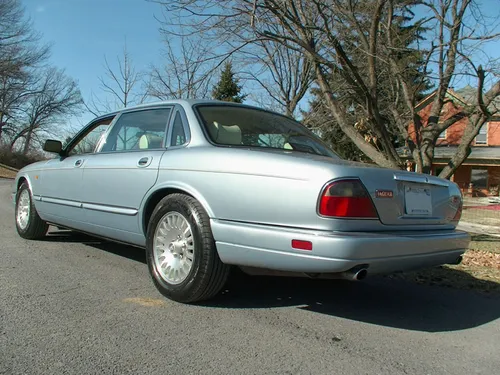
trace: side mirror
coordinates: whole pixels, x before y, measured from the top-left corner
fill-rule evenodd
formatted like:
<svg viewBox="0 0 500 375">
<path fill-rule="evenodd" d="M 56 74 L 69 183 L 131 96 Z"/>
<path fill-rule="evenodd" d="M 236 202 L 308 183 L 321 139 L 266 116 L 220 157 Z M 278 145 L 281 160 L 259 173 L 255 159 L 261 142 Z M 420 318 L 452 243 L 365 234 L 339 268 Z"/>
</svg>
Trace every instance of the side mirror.
<svg viewBox="0 0 500 375">
<path fill-rule="evenodd" d="M 62 144 L 60 141 L 56 140 L 46 140 L 44 144 L 43 149 L 44 151 L 53 153 L 60 154 L 62 150 Z"/>
</svg>

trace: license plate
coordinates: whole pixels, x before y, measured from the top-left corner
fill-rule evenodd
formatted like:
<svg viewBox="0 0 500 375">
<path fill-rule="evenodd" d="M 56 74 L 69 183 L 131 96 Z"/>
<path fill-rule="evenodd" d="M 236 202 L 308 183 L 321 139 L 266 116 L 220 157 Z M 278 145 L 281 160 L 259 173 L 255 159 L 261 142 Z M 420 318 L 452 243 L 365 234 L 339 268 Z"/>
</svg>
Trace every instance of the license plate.
<svg viewBox="0 0 500 375">
<path fill-rule="evenodd" d="M 431 192 L 430 188 L 419 187 L 409 186 L 405 186 L 405 211 L 407 215 L 420 216 L 428 216 L 432 215 L 432 199 Z"/>
</svg>

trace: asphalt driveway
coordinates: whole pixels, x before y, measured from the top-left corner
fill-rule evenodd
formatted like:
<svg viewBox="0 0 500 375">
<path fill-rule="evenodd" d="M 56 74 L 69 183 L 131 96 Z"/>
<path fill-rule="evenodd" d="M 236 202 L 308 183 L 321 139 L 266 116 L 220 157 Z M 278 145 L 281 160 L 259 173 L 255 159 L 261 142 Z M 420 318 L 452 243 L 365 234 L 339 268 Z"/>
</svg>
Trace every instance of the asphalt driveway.
<svg viewBox="0 0 500 375">
<path fill-rule="evenodd" d="M 142 374 L 261 374 L 488 374 L 497 373 L 500 366 L 500 299 L 448 288 L 425 286 L 382 278 L 369 278 L 360 283 L 273 278 L 238 278 L 231 281 L 223 295 L 204 306 L 187 306 L 165 300 L 155 289 L 148 275 L 143 250 L 101 241 L 87 236 L 54 230 L 46 240 L 33 242 L 23 240 L 16 233 L 9 195 L 11 180 L 0 180 L 0 374 Z"/>
</svg>

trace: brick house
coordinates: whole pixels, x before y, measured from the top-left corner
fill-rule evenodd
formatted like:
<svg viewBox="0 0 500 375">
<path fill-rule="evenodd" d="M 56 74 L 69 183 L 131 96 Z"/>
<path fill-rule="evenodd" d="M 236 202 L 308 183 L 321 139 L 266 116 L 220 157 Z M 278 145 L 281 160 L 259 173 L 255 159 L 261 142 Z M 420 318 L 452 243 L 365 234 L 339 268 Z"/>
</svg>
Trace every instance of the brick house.
<svg viewBox="0 0 500 375">
<path fill-rule="evenodd" d="M 471 146 L 471 152 L 469 156 L 450 179 L 460 186 L 464 194 L 470 196 L 498 196 L 498 190 L 500 183 L 500 116 L 484 124 Z M 431 174 L 438 175 L 456 151 L 468 120 L 463 118 L 445 130 L 439 137 L 435 149 L 435 154 Z M 457 112 L 469 101 L 474 100 L 476 90 L 468 86 L 460 90 L 448 90 L 446 102 L 441 113 L 441 118 L 445 120 Z M 425 127 L 428 119 L 435 93 L 434 92 L 420 102 L 417 106 Z M 400 148 L 400 155 L 407 160 L 410 171 L 414 169 L 408 149 Z M 415 137 L 412 123 L 408 128 L 411 137 Z M 494 103 L 499 109 L 500 103 Z"/>
</svg>

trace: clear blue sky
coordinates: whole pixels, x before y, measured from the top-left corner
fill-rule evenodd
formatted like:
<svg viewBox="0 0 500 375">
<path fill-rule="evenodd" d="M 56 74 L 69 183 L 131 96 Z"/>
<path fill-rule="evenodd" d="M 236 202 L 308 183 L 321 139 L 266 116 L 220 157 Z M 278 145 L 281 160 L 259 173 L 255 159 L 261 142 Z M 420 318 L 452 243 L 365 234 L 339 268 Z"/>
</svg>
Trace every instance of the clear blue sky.
<svg viewBox="0 0 500 375">
<path fill-rule="evenodd" d="M 133 60 L 137 70 L 146 70 L 150 63 L 154 63 L 160 58 L 161 40 L 159 29 L 159 23 L 155 20 L 154 15 L 161 16 L 161 10 L 159 5 L 141 0 L 22 0 L 28 16 L 33 19 L 36 30 L 42 33 L 44 41 L 52 43 L 51 63 L 60 68 L 64 68 L 67 74 L 78 81 L 84 99 L 89 99 L 91 91 L 99 94 L 99 85 L 98 76 L 103 75 L 104 71 L 104 55 L 111 64 L 115 63 L 117 56 L 121 54 L 126 38 L 127 48 Z M 89 121 L 92 116 L 85 116 L 82 121 Z"/>
</svg>

